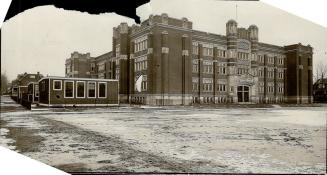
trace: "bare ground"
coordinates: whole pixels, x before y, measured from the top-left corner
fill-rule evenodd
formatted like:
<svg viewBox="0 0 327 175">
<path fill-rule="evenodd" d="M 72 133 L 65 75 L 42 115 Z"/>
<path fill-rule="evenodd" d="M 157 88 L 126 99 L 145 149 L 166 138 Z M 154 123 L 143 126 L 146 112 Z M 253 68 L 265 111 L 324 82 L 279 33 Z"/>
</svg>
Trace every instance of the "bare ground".
<svg viewBox="0 0 327 175">
<path fill-rule="evenodd" d="M 6 99 L 6 105 L 1 105 L 1 113 L 0 124 L 2 131 L 0 145 L 9 147 L 23 154 L 68 172 L 108 171 L 113 172 L 166 172 L 245 173 L 326 173 L 326 123 L 321 124 L 313 119 L 301 121 L 300 118 L 284 120 L 289 115 L 299 115 L 298 113 L 290 114 L 292 111 L 286 114 L 281 111 L 266 112 L 260 109 L 249 111 L 245 110 L 215 111 L 198 110 L 190 109 L 191 112 L 178 109 L 174 111 L 121 109 L 117 111 L 100 109 L 94 110 L 57 110 L 48 112 L 28 111 L 18 106 L 11 106 L 10 100 Z M 319 119 L 321 114 L 326 116 L 326 111 L 318 108 L 312 110 L 321 110 L 317 113 Z M 261 116 L 253 116 L 250 112 L 258 112 Z M 303 114 L 310 114 L 305 108 Z"/>
</svg>

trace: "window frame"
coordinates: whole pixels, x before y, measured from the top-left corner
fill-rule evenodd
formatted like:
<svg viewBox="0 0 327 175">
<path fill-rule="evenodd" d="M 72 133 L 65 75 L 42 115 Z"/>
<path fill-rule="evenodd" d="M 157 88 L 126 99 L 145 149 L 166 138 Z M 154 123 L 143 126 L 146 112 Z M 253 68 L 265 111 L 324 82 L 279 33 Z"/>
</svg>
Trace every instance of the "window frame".
<svg viewBox="0 0 327 175">
<path fill-rule="evenodd" d="M 39 97 L 40 89 L 39 84 L 34 84 L 33 91 L 34 91 L 34 95 L 35 97 Z M 38 87 L 38 92 L 36 92 L 36 87 Z"/>
<path fill-rule="evenodd" d="M 98 84 L 97 88 L 98 90 L 97 94 L 98 98 L 107 98 L 107 82 L 100 82 L 96 83 Z M 100 84 L 105 84 L 105 96 L 104 97 L 100 97 Z"/>
<path fill-rule="evenodd" d="M 87 98 L 96 98 L 97 96 L 97 88 L 96 83 L 97 85 L 96 81 L 90 81 L 88 82 L 87 83 Z M 89 84 L 92 84 L 90 83 L 94 83 L 95 87 L 94 88 L 95 94 L 94 92 L 94 97 L 90 97 L 89 94 Z"/>
<path fill-rule="evenodd" d="M 74 89 L 75 82 L 72 80 L 65 80 L 64 83 L 64 98 L 74 98 L 75 94 L 74 95 L 75 91 L 75 87 Z M 67 97 L 66 94 L 66 83 L 69 83 L 67 82 L 72 82 L 73 83 L 72 92 L 72 97 Z"/>
<path fill-rule="evenodd" d="M 53 91 L 61 91 L 62 89 L 62 80 L 53 80 Z M 60 82 L 60 89 L 55 89 L 55 82 Z"/>
<path fill-rule="evenodd" d="M 86 83 L 85 81 L 76 81 L 76 87 L 75 85 L 76 91 L 76 98 L 85 98 L 86 97 L 85 93 L 86 87 L 85 89 Z M 83 89 L 84 93 L 83 91 L 83 97 L 79 97 L 78 94 L 78 85 L 79 83 L 83 83 L 84 85 L 84 91 Z"/>
</svg>

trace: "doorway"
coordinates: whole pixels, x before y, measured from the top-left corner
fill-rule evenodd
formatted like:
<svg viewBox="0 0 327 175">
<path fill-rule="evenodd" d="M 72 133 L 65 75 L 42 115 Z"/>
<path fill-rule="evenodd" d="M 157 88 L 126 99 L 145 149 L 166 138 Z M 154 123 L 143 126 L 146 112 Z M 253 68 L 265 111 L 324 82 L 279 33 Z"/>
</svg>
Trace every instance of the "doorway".
<svg viewBox="0 0 327 175">
<path fill-rule="evenodd" d="M 249 87 L 247 86 L 238 86 L 237 90 L 238 102 L 249 102 Z"/>
</svg>

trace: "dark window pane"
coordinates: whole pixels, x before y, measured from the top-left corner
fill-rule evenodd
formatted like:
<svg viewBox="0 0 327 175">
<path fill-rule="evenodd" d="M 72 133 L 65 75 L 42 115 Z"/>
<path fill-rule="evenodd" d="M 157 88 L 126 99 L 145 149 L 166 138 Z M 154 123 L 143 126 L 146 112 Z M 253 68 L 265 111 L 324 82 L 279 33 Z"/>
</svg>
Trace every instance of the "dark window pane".
<svg viewBox="0 0 327 175">
<path fill-rule="evenodd" d="M 56 90 L 61 89 L 61 81 L 54 81 L 54 89 Z"/>
<path fill-rule="evenodd" d="M 84 97 L 84 93 L 85 89 L 84 82 L 77 82 L 77 97 Z"/>
<path fill-rule="evenodd" d="M 99 83 L 99 97 L 106 97 L 106 83 Z"/>
<path fill-rule="evenodd" d="M 88 86 L 88 97 L 95 97 L 95 83 L 89 83 Z"/>
<path fill-rule="evenodd" d="M 244 91 L 249 91 L 249 87 L 245 86 L 244 87 Z"/>
<path fill-rule="evenodd" d="M 243 98 L 242 94 L 243 96 L 242 92 L 239 92 L 237 93 L 238 97 L 238 102 L 243 102 Z"/>
<path fill-rule="evenodd" d="M 35 85 L 35 96 L 38 97 L 39 95 L 39 85 Z"/>
<path fill-rule="evenodd" d="M 249 102 L 249 92 L 244 92 L 244 102 Z"/>
<path fill-rule="evenodd" d="M 65 82 L 65 97 L 73 97 L 73 82 Z"/>
</svg>

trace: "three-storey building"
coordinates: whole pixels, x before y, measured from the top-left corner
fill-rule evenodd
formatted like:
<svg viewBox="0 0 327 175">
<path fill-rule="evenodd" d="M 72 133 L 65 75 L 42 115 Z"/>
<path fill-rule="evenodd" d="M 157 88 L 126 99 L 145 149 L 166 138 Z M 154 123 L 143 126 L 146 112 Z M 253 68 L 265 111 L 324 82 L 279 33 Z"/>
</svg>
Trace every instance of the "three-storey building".
<svg viewBox="0 0 327 175">
<path fill-rule="evenodd" d="M 119 80 L 119 90 L 121 102 L 141 103 L 152 105 L 188 105 L 194 103 L 281 103 L 285 102 L 300 103 L 312 103 L 312 47 L 299 44 L 284 46 L 278 46 L 259 42 L 259 29 L 256 25 L 252 25 L 247 28 L 239 28 L 236 21 L 230 19 L 226 24 L 226 35 L 221 35 L 199 31 L 192 28 L 192 22 L 186 18 L 178 19 L 169 17 L 166 13 L 161 15 L 152 15 L 139 25 L 128 26 L 125 22 L 113 29 L 113 44 L 112 53 L 106 57 L 106 65 L 103 72 L 108 72 L 107 78 L 114 78 Z M 135 83 L 142 76 L 141 90 L 136 90 Z M 104 78 L 99 71 L 96 76 Z"/>
</svg>

